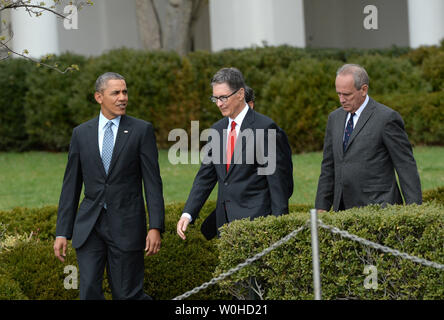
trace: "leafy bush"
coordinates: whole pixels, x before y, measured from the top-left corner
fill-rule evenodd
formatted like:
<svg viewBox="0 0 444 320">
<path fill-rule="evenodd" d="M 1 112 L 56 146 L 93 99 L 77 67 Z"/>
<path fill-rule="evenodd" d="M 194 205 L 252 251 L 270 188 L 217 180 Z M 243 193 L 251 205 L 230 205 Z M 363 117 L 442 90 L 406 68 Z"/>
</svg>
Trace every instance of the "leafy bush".
<svg viewBox="0 0 444 320">
<path fill-rule="evenodd" d="M 400 58 L 391 58 L 378 55 L 365 55 L 363 56 L 351 57 L 348 63 L 356 63 L 364 66 L 370 78 L 369 95 L 386 95 L 392 93 L 400 94 L 413 93 L 425 93 L 431 90 L 430 85 L 426 80 L 422 78 L 420 69 L 413 66 L 409 60 Z"/>
<path fill-rule="evenodd" d="M 248 85 L 255 90 L 256 110 L 273 118 L 287 133 L 294 152 L 317 151 L 322 149 L 323 139 L 328 113 L 340 105 L 334 89 L 335 70 L 344 63 L 360 63 L 368 70 L 370 78 L 370 95 L 380 100 L 389 100 L 393 98 L 401 111 L 415 107 L 415 118 L 406 120 L 406 126 L 410 120 L 415 122 L 409 136 L 412 142 L 442 144 L 441 125 L 429 116 L 430 105 L 442 109 L 442 102 L 439 97 L 443 87 L 443 46 L 424 47 L 414 50 L 394 47 L 387 49 L 305 49 L 281 46 L 224 51 L 213 53 L 198 51 L 183 57 L 171 52 L 118 49 L 90 58 L 69 54 L 52 57 L 48 63 L 78 64 L 80 71 L 62 75 L 46 68 L 39 68 L 20 58 L 0 63 L 2 76 L 0 83 L 6 92 L 0 102 L 1 120 L 0 133 L 3 137 L 0 143 L 0 150 L 18 150 L 41 149 L 59 151 L 67 150 L 73 127 L 98 115 L 99 107 L 94 98 L 94 82 L 99 75 L 108 71 L 120 72 L 126 78 L 129 91 L 128 114 L 152 122 L 155 129 L 159 148 L 167 148 L 173 143 L 168 141 L 168 133 L 175 128 L 182 128 L 190 132 L 190 122 L 198 119 L 200 131 L 206 129 L 221 118 L 220 110 L 208 99 L 212 93 L 210 82 L 215 72 L 223 67 L 235 67 L 241 70 Z M 426 130 L 419 130 L 421 121 L 427 124 Z M 437 96 L 428 96 L 430 91 L 437 91 Z M 409 113 L 400 113 L 405 117 Z"/>
<path fill-rule="evenodd" d="M 26 78 L 26 82 L 28 89 L 25 98 L 25 117 L 21 120 L 25 125 L 28 136 L 29 142 L 35 149 L 56 150 L 67 150 L 68 148 L 73 128 L 78 124 L 73 121 L 73 114 L 75 111 L 68 109 L 68 101 L 73 93 L 73 85 L 83 77 L 83 73 L 70 71 L 69 74 L 62 74 L 50 69 L 42 67 L 38 68 L 34 67 L 29 73 Z M 49 59 L 48 63 L 53 64 L 56 62 L 63 64 L 77 64 L 81 69 L 85 61 L 85 57 L 69 54 L 64 54 L 59 56 L 55 56 Z"/>
<path fill-rule="evenodd" d="M 334 87 L 336 69 L 342 64 L 338 61 L 328 60 L 319 61 L 311 58 L 304 58 L 290 64 L 289 68 L 281 71 L 270 79 L 264 89 L 264 99 L 257 104 L 267 107 L 262 111 L 274 120 L 287 134 L 294 153 L 313 151 L 322 149 L 325 130 L 328 114 L 339 106 Z"/>
<path fill-rule="evenodd" d="M 423 192 L 423 201 L 426 202 L 430 202 L 435 201 L 440 204 L 444 205 L 444 187 L 438 187 L 438 188 L 430 190 Z"/>
<path fill-rule="evenodd" d="M 69 246 L 65 263 L 61 263 L 54 257 L 53 246 L 57 208 L 53 206 L 40 209 L 22 209 L 18 208 L 7 212 L 0 212 L 0 220 L 5 224 L 8 233 L 13 234 L 34 233 L 29 241 L 19 241 L 12 250 L 5 250 L 0 253 L 0 299 L 62 299 L 67 300 L 78 299 L 79 290 L 65 290 L 64 285 L 64 280 L 67 275 L 63 272 L 66 265 L 73 265 L 77 267 L 75 251 Z M 182 241 L 176 234 L 176 224 L 182 212 L 183 204 L 172 204 L 166 206 L 166 230 L 163 236 L 161 251 L 156 256 L 145 257 L 145 280 L 144 287 L 147 293 L 157 299 L 171 299 L 211 279 L 217 263 L 217 255 L 216 240 L 207 241 L 200 232 L 200 225 L 205 217 L 215 208 L 215 202 L 209 202 L 203 209 L 200 217 L 195 224 L 190 226 L 186 241 Z M 225 299 L 227 295 L 220 293 L 217 286 L 212 286 L 190 297 L 192 299 Z M 105 297 L 111 298 L 111 294 L 106 278 L 104 284 Z"/>
<path fill-rule="evenodd" d="M 430 82 L 432 86 L 434 91 L 444 91 L 444 49 L 435 55 L 432 55 L 425 59 L 423 65 L 423 69 L 424 77 Z"/>
<path fill-rule="evenodd" d="M 0 86 L 2 89 L 2 93 L 0 96 L 0 151 L 23 151 L 30 147 L 24 121 L 25 117 L 25 103 L 24 98 L 28 90 L 26 79 L 27 75 L 31 68 L 31 63 L 23 59 L 10 59 L 0 63 Z"/>
<path fill-rule="evenodd" d="M 222 239 L 207 241 L 200 232 L 200 225 L 217 204 L 210 200 L 204 207 L 199 218 L 189 228 L 186 241 L 182 241 L 176 234 L 176 224 L 182 212 L 183 204 L 170 204 L 166 206 L 165 231 L 162 237 L 162 249 L 157 255 L 145 258 L 145 291 L 157 299 L 172 299 L 212 279 L 215 274 L 224 271 L 265 248 L 308 220 L 309 205 L 290 204 L 290 214 L 277 218 L 272 217 L 257 219 L 252 222 L 242 221 L 234 222 L 224 229 Z M 16 208 L 10 211 L 0 211 L 0 299 L 78 299 L 78 290 L 65 290 L 64 285 L 66 264 L 77 266 L 75 251 L 69 245 L 65 264 L 60 262 L 54 257 L 53 246 L 57 209 L 56 205 L 36 209 Z M 324 222 L 409 253 L 439 262 L 443 260 L 443 230 L 442 207 L 432 203 L 417 207 L 392 207 L 386 210 L 375 208 L 355 209 L 340 213 L 328 213 L 321 217 Z M 386 281 L 397 281 L 412 271 L 416 290 L 412 298 L 442 298 L 444 293 L 436 290 L 436 274 L 429 268 L 415 270 L 410 264 L 361 247 L 347 240 L 343 240 L 326 232 L 321 232 L 321 255 L 323 270 L 323 284 L 329 288 L 325 297 L 336 298 L 347 297 L 343 286 L 350 283 L 362 285 L 362 259 L 383 269 L 383 289 L 392 292 Z M 229 299 L 231 287 L 243 284 L 250 275 L 256 275 L 267 290 L 266 297 L 274 299 L 311 299 L 311 253 L 309 232 L 303 231 L 296 239 L 269 254 L 253 265 L 237 273 L 222 283 L 223 292 L 218 285 L 214 285 L 193 295 L 188 299 Z M 423 193 L 425 201 L 438 201 L 443 195 L 443 187 Z M 381 298 L 380 290 L 375 296 L 359 288 L 352 292 L 361 298 Z M 395 291 L 382 298 L 404 298 L 410 286 L 404 285 L 401 292 Z M 105 276 L 104 286 L 105 298 L 111 298 L 111 292 Z M 427 283 L 431 288 L 426 290 L 420 285 L 426 276 L 430 278 Z M 338 279 L 345 283 L 341 288 L 334 288 Z"/>
<path fill-rule="evenodd" d="M 196 102 L 196 92 L 188 89 L 191 82 L 191 68 L 187 60 L 172 52 L 154 52 L 126 49 L 118 49 L 90 59 L 82 71 L 83 75 L 73 88 L 74 93 L 69 102 L 69 108 L 73 115 L 74 122 L 79 124 L 98 115 L 100 108 L 94 98 L 94 84 L 98 76 L 109 71 L 117 72 L 125 77 L 129 93 L 128 115 L 134 116 L 152 122 L 156 131 L 156 137 L 160 147 L 166 147 L 168 143 L 168 132 L 174 128 L 186 128 L 190 125 L 188 120 L 192 114 L 199 114 L 199 106 Z"/>
<path fill-rule="evenodd" d="M 444 121 L 444 114 L 443 110 L 444 104 L 444 91 L 439 92 L 425 93 L 421 94 L 415 93 L 388 95 L 377 99 L 382 103 L 392 108 L 400 113 L 403 118 L 409 139 L 414 144 L 437 145 L 441 145 L 444 140 L 444 127 L 442 124 Z"/>
<path fill-rule="evenodd" d="M 398 258 L 333 234 L 324 229 L 319 229 L 319 242 L 322 290 L 323 299 L 444 299 L 444 289 L 442 285 L 444 278 L 442 271 Z M 393 206 L 383 209 L 377 206 L 349 210 L 336 213 L 330 212 L 320 214 L 319 218 L 325 223 L 372 241 L 410 254 L 443 264 L 444 260 L 444 207 L 431 203 L 421 205 Z M 249 278 L 254 276 L 258 282 L 265 299 L 313 299 L 312 278 L 311 234 L 309 230 L 303 230 L 287 243 L 240 271 L 221 283 L 222 289 L 246 298 Z M 221 239 L 218 243 L 220 261 L 216 270 L 215 275 L 225 272 L 239 263 L 268 247 L 275 242 L 306 223 L 309 218 L 308 212 L 293 212 L 286 216 L 260 218 L 253 221 L 241 220 L 224 227 Z M 364 268 L 367 264 L 377 266 L 378 289 L 371 290 L 364 288 Z"/>
</svg>

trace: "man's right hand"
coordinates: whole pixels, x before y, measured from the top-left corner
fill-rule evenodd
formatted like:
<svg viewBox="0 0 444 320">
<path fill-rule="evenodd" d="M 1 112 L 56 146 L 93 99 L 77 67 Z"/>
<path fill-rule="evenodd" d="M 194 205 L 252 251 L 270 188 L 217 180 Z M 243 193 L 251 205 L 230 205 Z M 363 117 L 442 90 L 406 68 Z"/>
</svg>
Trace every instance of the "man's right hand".
<svg viewBox="0 0 444 320">
<path fill-rule="evenodd" d="M 65 260 L 64 257 L 66 257 L 67 243 L 67 239 L 62 237 L 59 237 L 55 239 L 54 246 L 54 252 L 56 257 L 62 262 L 66 261 Z M 62 254 L 60 254 L 60 251 L 62 251 Z"/>
<path fill-rule="evenodd" d="M 181 217 L 177 224 L 177 232 L 180 237 L 184 240 L 186 239 L 185 232 L 189 223 L 190 223 L 190 219 L 189 219 L 186 217 Z"/>
<path fill-rule="evenodd" d="M 326 210 L 322 209 L 317 209 L 317 213 L 321 213 L 328 212 Z"/>
</svg>

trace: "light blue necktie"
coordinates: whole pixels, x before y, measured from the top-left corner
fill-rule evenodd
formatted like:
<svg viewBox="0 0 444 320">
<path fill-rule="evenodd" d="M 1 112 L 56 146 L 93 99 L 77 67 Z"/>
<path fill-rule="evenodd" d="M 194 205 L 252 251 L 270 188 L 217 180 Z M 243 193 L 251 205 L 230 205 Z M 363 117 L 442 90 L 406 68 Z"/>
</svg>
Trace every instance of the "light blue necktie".
<svg viewBox="0 0 444 320">
<path fill-rule="evenodd" d="M 108 174 L 109 167 L 111 162 L 114 144 L 114 138 L 112 128 L 113 123 L 114 122 L 110 121 L 106 124 L 105 128 L 106 127 L 104 134 L 102 148 L 102 160 L 105 170 L 106 174 Z"/>
</svg>

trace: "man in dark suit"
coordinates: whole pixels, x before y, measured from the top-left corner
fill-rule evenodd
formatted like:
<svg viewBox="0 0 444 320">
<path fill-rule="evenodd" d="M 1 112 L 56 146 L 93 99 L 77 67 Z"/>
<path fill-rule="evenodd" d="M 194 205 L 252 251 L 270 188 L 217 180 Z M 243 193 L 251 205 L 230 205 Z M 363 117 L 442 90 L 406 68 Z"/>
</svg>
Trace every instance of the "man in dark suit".
<svg viewBox="0 0 444 320">
<path fill-rule="evenodd" d="M 403 121 L 399 113 L 377 102 L 368 96 L 369 81 L 367 73 L 360 65 L 348 64 L 338 69 L 336 80 L 336 90 L 342 106 L 329 115 L 324 142 L 323 158 L 316 197 L 315 206 L 318 210 L 327 211 L 332 207 L 335 211 L 364 206 L 371 204 L 402 204 L 403 200 L 397 182 L 395 174 L 396 170 L 406 204 L 422 204 L 422 197 L 420 180 L 411 145 L 406 134 Z"/>
<path fill-rule="evenodd" d="M 71 140 L 66 169 L 59 203 L 54 251 L 57 258 L 63 262 L 67 247 L 67 240 L 72 239 L 72 245 L 76 250 L 80 276 L 80 299 L 104 299 L 102 288 L 103 273 L 106 266 L 113 299 L 150 299 L 143 291 L 144 263 L 143 248 L 149 256 L 159 251 L 161 242 L 161 234 L 164 230 L 164 202 L 162 192 L 162 183 L 158 163 L 158 154 L 153 126 L 148 122 L 125 115 L 128 101 L 128 93 L 125 80 L 121 75 L 114 73 L 105 73 L 96 80 L 95 99 L 102 107 L 99 116 L 74 128 Z M 143 193 L 143 185 L 149 216 L 149 229 L 148 233 Z M 82 184 L 84 188 L 84 199 L 78 208 Z"/>
<path fill-rule="evenodd" d="M 292 194 L 293 190 L 293 177 L 292 173 L 293 171 L 292 158 L 292 154 L 290 145 L 286 133 L 278 126 L 278 135 L 280 136 L 283 152 L 281 156 L 281 161 L 282 165 L 281 168 L 286 168 L 281 173 L 282 178 L 287 180 L 287 191 L 289 192 L 288 197 L 290 198 Z M 207 240 L 211 240 L 213 238 L 217 236 L 216 214 L 216 210 L 213 210 L 207 217 L 203 222 L 201 226 L 201 231 Z M 254 91 L 250 86 L 245 86 L 245 101 L 252 110 L 255 106 L 255 96 Z"/>
<path fill-rule="evenodd" d="M 223 225 L 237 219 L 249 218 L 253 219 L 260 216 L 288 214 L 288 202 L 293 190 L 292 170 L 287 160 L 283 156 L 286 151 L 279 128 L 271 119 L 254 111 L 245 103 L 245 83 L 241 72 L 234 68 L 225 68 L 218 71 L 214 76 L 211 82 L 213 89 L 212 101 L 216 103 L 224 118 L 217 122 L 212 127 L 214 135 L 210 136 L 208 144 L 209 151 L 196 176 L 182 215 L 177 225 L 177 234 L 185 240 L 185 232 L 190 222 L 195 222 L 201 209 L 217 182 L 218 184 L 218 196 L 216 208 L 216 225 L 217 229 Z"/>
</svg>

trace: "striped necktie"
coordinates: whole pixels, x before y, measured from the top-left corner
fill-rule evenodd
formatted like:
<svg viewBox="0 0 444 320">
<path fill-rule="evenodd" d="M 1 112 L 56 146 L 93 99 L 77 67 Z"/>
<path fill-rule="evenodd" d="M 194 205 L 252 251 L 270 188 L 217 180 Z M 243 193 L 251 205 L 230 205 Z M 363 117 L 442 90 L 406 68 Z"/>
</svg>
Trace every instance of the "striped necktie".
<svg viewBox="0 0 444 320">
<path fill-rule="evenodd" d="M 350 136 L 352 135 L 354 123 L 353 125 L 353 119 L 355 115 L 355 113 L 351 113 L 348 121 L 347 124 L 345 131 L 343 145 L 343 151 L 345 152 Z"/>
<path fill-rule="evenodd" d="M 112 129 L 113 123 L 114 122 L 110 121 L 106 124 L 105 129 L 106 127 L 104 134 L 102 148 L 102 160 L 105 170 L 106 174 L 108 174 L 109 167 L 111 162 L 114 144 L 114 137 Z"/>
</svg>

